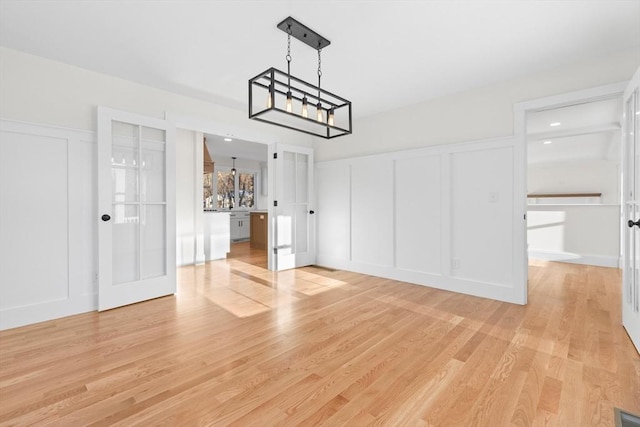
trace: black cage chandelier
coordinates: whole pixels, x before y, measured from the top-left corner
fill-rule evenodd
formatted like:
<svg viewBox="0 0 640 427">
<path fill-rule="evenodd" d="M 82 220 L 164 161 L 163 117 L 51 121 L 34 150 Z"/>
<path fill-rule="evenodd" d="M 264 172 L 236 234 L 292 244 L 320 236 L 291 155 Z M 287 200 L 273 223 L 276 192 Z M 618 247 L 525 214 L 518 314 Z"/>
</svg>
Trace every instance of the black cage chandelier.
<svg viewBox="0 0 640 427">
<path fill-rule="evenodd" d="M 321 88 L 321 50 L 330 44 L 328 40 L 289 16 L 276 26 L 287 34 L 287 73 L 272 67 L 249 80 L 249 118 L 328 139 L 334 138 L 352 133 L 352 123 L 351 102 Z M 318 51 L 318 86 L 313 85 L 291 75 L 291 54 L 290 45 L 292 36 Z"/>
</svg>

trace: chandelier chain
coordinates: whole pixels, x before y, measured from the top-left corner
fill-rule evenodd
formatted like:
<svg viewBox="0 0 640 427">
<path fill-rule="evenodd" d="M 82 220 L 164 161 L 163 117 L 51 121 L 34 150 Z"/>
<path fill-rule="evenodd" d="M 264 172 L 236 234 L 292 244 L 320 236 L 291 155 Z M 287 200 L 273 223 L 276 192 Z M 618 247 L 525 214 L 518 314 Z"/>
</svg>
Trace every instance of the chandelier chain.
<svg viewBox="0 0 640 427">
<path fill-rule="evenodd" d="M 290 54 L 291 48 L 291 30 L 290 25 L 287 30 L 287 53 L 286 58 L 287 62 L 291 62 L 291 58 L 292 59 Z"/>
<path fill-rule="evenodd" d="M 318 106 L 320 105 L 321 101 L 320 102 L 321 96 L 321 78 L 322 74 L 321 67 L 321 50 L 322 50 L 319 46 L 318 51 Z"/>
<path fill-rule="evenodd" d="M 292 33 L 291 26 L 290 24 L 287 29 L 287 53 L 286 58 L 287 62 L 287 66 L 288 88 L 290 92 L 291 84 L 290 78 L 291 74 L 290 67 L 291 61 L 292 59 L 290 54 L 291 46 L 291 37 Z"/>
</svg>

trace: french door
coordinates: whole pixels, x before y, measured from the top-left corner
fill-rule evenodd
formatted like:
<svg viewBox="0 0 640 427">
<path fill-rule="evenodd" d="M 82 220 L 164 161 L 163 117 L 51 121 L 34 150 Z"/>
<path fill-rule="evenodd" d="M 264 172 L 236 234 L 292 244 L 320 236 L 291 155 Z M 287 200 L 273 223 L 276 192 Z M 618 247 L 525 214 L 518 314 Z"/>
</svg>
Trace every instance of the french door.
<svg viewBox="0 0 640 427">
<path fill-rule="evenodd" d="M 623 207 L 624 214 L 623 237 L 624 243 L 622 312 L 623 324 L 636 348 L 640 353 L 640 134 L 640 69 L 639 67 L 624 93 L 623 100 Z"/>
<path fill-rule="evenodd" d="M 100 311 L 176 293 L 175 223 L 175 129 L 166 121 L 106 108 L 98 107 L 98 200 L 99 275 L 98 282 L 99 293 L 98 306 Z"/>
<path fill-rule="evenodd" d="M 270 147 L 270 156 L 275 174 L 275 194 L 272 207 L 273 212 L 270 216 L 272 222 L 271 243 L 272 256 L 271 269 L 278 271 L 315 264 L 316 259 L 315 226 L 313 195 L 314 182 L 313 175 L 314 167 L 313 150 L 309 148 L 276 144 Z"/>
</svg>

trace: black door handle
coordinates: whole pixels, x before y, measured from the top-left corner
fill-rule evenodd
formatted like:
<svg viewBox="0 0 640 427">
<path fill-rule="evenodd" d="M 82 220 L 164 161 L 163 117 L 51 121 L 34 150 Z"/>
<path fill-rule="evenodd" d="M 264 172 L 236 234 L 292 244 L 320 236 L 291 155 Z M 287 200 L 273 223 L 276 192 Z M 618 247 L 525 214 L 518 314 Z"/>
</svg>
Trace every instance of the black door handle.
<svg viewBox="0 0 640 427">
<path fill-rule="evenodd" d="M 103 214 L 101 218 L 105 222 L 110 220 L 111 219 L 110 215 L 106 214 Z"/>
<path fill-rule="evenodd" d="M 628 223 L 628 227 L 632 228 L 634 225 L 639 227 L 640 229 L 640 218 L 638 221 L 634 222 L 633 220 L 629 220 Z"/>
<path fill-rule="evenodd" d="M 314 210 L 310 210 L 309 213 L 309 214 L 313 214 L 316 212 Z"/>
</svg>

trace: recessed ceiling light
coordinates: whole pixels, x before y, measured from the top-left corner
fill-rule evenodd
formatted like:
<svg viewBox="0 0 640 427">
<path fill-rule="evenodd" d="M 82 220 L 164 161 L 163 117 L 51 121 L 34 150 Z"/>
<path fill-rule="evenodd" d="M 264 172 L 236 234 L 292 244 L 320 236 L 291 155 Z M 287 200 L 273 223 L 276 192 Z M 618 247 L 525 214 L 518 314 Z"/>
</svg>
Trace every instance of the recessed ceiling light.
<svg viewBox="0 0 640 427">
<path fill-rule="evenodd" d="M 230 142 L 234 140 L 231 138 L 225 137 L 224 140 L 226 142 Z"/>
<path fill-rule="evenodd" d="M 551 140 L 547 140 L 542 143 L 546 145 L 553 143 L 552 142 Z"/>
<path fill-rule="evenodd" d="M 559 126 L 562 124 L 559 122 L 553 122 L 552 124 L 551 122 L 549 126 L 554 127 Z"/>
</svg>

